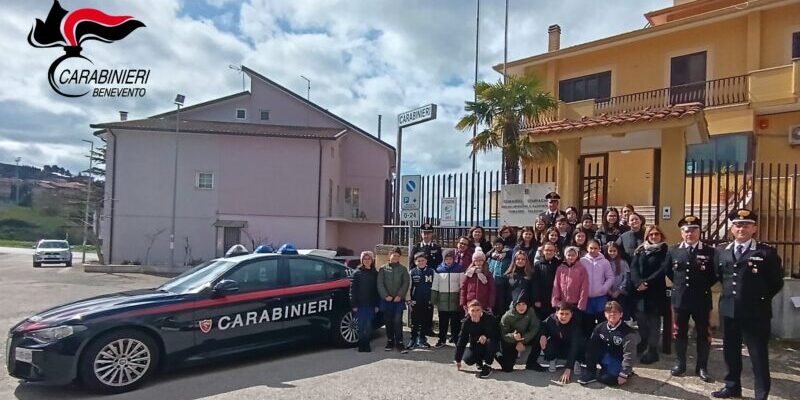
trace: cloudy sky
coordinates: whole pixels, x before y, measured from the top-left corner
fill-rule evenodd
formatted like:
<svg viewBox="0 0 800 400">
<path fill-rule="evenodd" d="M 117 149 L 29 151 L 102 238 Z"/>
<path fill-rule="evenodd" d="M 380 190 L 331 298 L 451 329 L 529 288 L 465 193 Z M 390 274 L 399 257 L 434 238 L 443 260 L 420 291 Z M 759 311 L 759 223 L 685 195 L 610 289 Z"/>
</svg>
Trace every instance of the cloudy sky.
<svg viewBox="0 0 800 400">
<path fill-rule="evenodd" d="M 47 83 L 47 70 L 51 62 L 64 52 L 59 48 L 42 49 L 29 46 L 26 37 L 36 18 L 45 19 L 53 0 L 1 0 L 3 12 L 0 16 L 0 65 L 0 162 L 11 163 L 19 155 L 23 164 L 38 166 L 56 163 L 75 172 L 86 168 L 84 155 L 88 145 L 80 140 L 93 138 L 89 124 L 117 120 L 119 110 L 128 110 L 132 120 L 171 110 L 175 93 L 185 94 L 189 105 L 241 91 L 241 75 L 227 66 L 243 64 L 303 95 L 307 86 L 299 74 L 312 79 L 311 100 L 376 135 L 378 114 L 383 114 L 383 140 L 395 145 L 396 113 L 427 103 L 439 103 L 439 119 L 405 131 L 403 172 L 437 173 L 470 169 L 469 153 L 464 143 L 470 136 L 453 128 L 463 112 L 464 101 L 472 98 L 475 49 L 475 0 L 244 0 L 61 0 L 61 6 L 68 10 L 92 6 L 112 15 L 131 15 L 148 25 L 114 45 L 91 40 L 84 46 L 94 60 L 112 60 L 115 68 L 146 68 L 152 70 L 145 98 L 65 98 L 54 93 Z M 508 58 L 513 60 L 547 51 L 547 26 L 557 23 L 562 26 L 562 48 L 644 27 L 643 13 L 672 5 L 672 0 L 575 1 L 510 0 Z M 501 76 L 490 68 L 503 60 L 504 0 L 481 0 L 479 79 L 494 81 Z M 497 153 L 478 156 L 479 169 L 497 169 L 500 161 Z"/>
</svg>

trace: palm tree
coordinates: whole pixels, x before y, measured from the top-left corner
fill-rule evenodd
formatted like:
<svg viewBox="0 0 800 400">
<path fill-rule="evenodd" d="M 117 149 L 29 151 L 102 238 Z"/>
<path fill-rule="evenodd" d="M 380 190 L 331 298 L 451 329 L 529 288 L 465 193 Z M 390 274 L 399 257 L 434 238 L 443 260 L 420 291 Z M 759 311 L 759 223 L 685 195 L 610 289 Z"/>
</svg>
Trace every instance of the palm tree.
<svg viewBox="0 0 800 400">
<path fill-rule="evenodd" d="M 555 159 L 557 152 L 556 146 L 551 142 L 537 143 L 531 142 L 527 135 L 520 136 L 520 126 L 524 118 L 536 120 L 545 113 L 557 109 L 557 100 L 549 93 L 542 90 L 541 81 L 535 76 L 508 76 L 505 84 L 500 79 L 495 85 L 480 80 L 475 87 L 477 101 L 466 101 L 465 108 L 466 113 L 457 124 L 455 128 L 465 131 L 471 130 L 473 126 L 486 127 L 470 140 L 466 146 L 471 146 L 473 156 L 478 152 L 487 152 L 500 147 L 503 151 L 505 183 L 513 184 L 519 182 L 520 160 L 525 159 L 541 161 L 551 161 Z"/>
</svg>

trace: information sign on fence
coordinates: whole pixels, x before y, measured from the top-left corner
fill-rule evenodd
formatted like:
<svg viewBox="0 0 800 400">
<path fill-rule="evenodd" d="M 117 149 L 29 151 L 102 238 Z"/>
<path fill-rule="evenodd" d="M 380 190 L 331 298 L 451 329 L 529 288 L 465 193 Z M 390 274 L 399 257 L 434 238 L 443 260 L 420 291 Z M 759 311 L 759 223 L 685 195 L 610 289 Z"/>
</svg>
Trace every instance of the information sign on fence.
<svg viewBox="0 0 800 400">
<path fill-rule="evenodd" d="M 522 226 L 532 226 L 536 220 L 537 216 L 547 208 L 547 203 L 544 196 L 555 189 L 554 183 L 538 183 L 536 184 L 517 184 L 503 185 L 501 188 L 501 198 L 499 206 L 499 225 Z"/>
<path fill-rule="evenodd" d="M 441 199 L 441 213 L 440 226 L 452 227 L 457 226 L 457 197 L 446 197 Z"/>
</svg>

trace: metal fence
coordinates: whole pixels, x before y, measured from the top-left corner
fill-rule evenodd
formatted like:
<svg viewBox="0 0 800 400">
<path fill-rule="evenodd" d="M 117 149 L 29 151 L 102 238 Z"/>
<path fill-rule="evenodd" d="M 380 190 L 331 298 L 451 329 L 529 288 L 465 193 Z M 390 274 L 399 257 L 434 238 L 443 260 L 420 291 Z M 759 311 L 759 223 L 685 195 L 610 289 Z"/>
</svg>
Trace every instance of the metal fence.
<svg viewBox="0 0 800 400">
<path fill-rule="evenodd" d="M 703 222 L 702 240 L 713 245 L 729 241 L 730 222 L 727 216 L 735 208 L 746 207 L 754 211 L 758 217 L 759 227 L 756 239 L 776 247 L 783 261 L 785 275 L 800 278 L 800 219 L 798 215 L 798 164 L 778 163 L 746 163 L 697 160 L 687 161 L 686 191 L 687 197 L 686 212 L 698 216 Z"/>
<path fill-rule="evenodd" d="M 466 234 L 472 226 L 479 225 L 485 228 L 490 238 L 495 236 L 499 221 L 499 206 L 501 182 L 501 171 L 483 171 L 473 174 L 469 172 L 463 173 L 428 175 L 422 176 L 420 192 L 420 217 L 422 223 L 434 224 L 435 236 L 440 244 L 447 247 L 454 247 L 458 237 Z M 393 181 L 387 180 L 385 188 L 386 204 L 393 205 L 386 210 L 383 244 L 400 244 L 405 242 L 408 225 L 399 221 L 399 216 L 394 213 Z M 548 183 L 556 181 L 556 170 L 554 166 L 543 166 L 520 170 L 520 183 Z M 456 227 L 439 227 L 442 215 L 441 198 L 455 197 L 457 205 L 456 218 Z M 412 227 L 414 237 L 419 237 L 418 226 Z"/>
<path fill-rule="evenodd" d="M 759 230 L 756 237 L 759 241 L 775 246 L 784 263 L 785 275 L 800 278 L 800 211 L 798 207 L 800 164 L 710 161 L 706 160 L 691 160 L 687 162 L 685 183 L 686 199 L 685 212 L 698 216 L 703 222 L 702 241 L 714 245 L 729 241 L 730 222 L 726 216 L 734 209 L 744 207 L 752 209 L 759 218 Z M 421 222 L 428 222 L 434 225 L 436 238 L 444 247 L 453 247 L 458 237 L 466 234 L 471 226 L 480 225 L 485 228 L 490 239 L 495 236 L 499 221 L 500 171 L 483 171 L 473 175 L 469 173 L 442 174 L 422 176 L 421 185 Z M 606 169 L 605 160 L 593 159 L 584 165 L 583 183 L 596 189 L 585 190 L 581 212 L 601 213 L 600 206 L 606 206 L 604 185 L 596 182 Z M 393 207 L 386 208 L 383 244 L 404 244 L 408 229 L 392 211 Z M 556 181 L 556 171 L 554 165 L 521 171 L 520 183 L 547 183 Z M 455 197 L 458 206 L 456 227 L 441 227 L 441 199 L 445 197 Z M 393 182 L 387 180 L 385 190 L 386 204 L 393 205 Z M 411 231 L 415 238 L 420 234 L 414 225 Z M 603 198 L 586 197 L 587 192 Z"/>
</svg>

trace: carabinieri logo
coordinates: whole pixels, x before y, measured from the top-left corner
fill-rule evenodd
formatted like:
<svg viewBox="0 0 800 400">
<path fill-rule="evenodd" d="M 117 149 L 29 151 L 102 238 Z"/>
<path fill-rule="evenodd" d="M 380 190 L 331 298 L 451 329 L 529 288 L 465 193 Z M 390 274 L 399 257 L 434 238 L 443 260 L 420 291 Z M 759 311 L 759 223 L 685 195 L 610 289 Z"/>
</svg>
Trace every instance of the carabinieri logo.
<svg viewBox="0 0 800 400">
<path fill-rule="evenodd" d="M 92 92 L 94 97 L 143 97 L 146 91 L 143 87 L 132 88 L 128 87 L 96 88 L 83 91 L 84 87 L 72 93 L 61 86 L 72 85 L 143 85 L 147 83 L 150 71 L 145 69 L 120 69 L 58 68 L 61 63 L 68 60 L 75 61 L 84 60 L 93 65 L 92 61 L 81 54 L 83 42 L 94 40 L 110 43 L 123 39 L 136 29 L 146 25 L 130 16 L 112 16 L 96 9 L 88 8 L 79 9 L 69 12 L 61 7 L 59 1 L 55 0 L 45 21 L 38 19 L 28 35 L 28 44 L 37 48 L 62 47 L 66 53 L 52 63 L 48 71 L 48 77 L 51 89 L 65 97 L 80 97 Z"/>
</svg>

